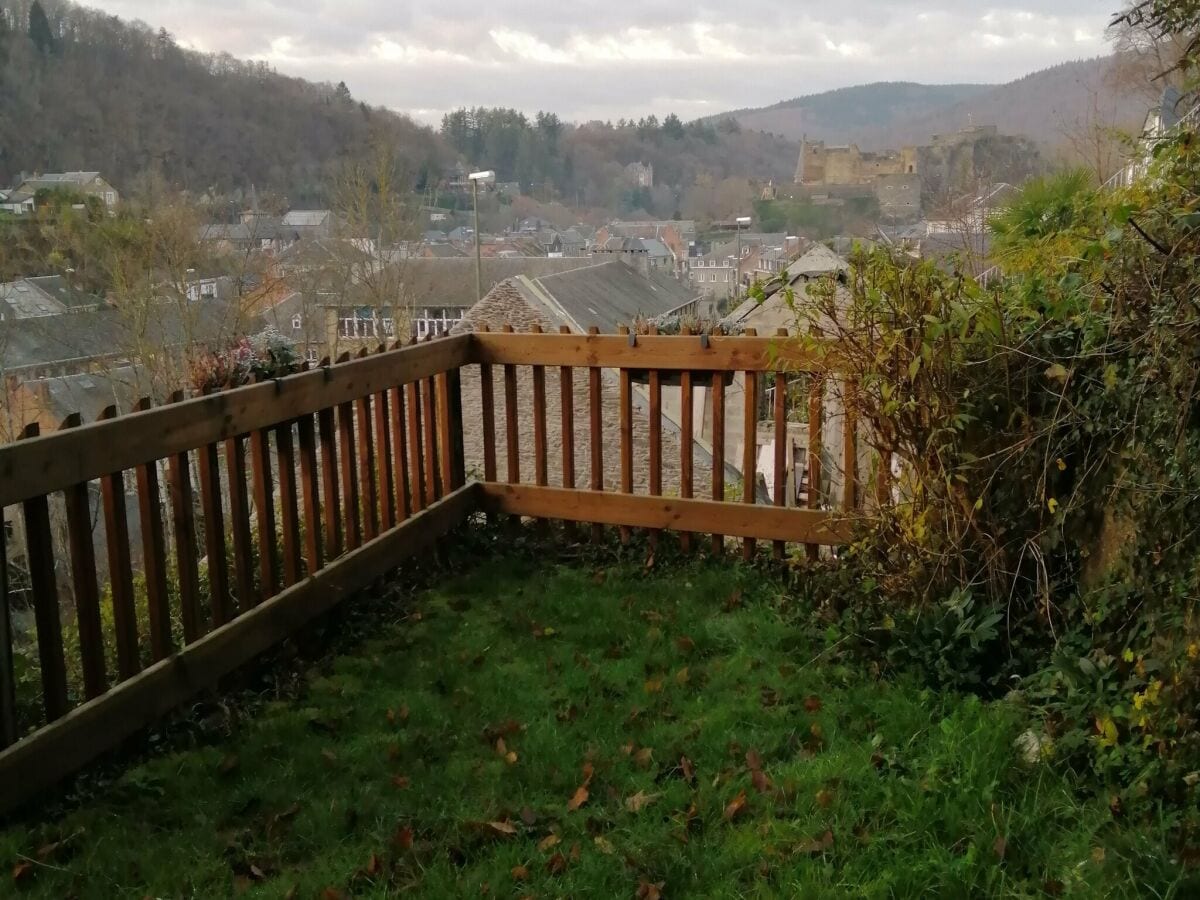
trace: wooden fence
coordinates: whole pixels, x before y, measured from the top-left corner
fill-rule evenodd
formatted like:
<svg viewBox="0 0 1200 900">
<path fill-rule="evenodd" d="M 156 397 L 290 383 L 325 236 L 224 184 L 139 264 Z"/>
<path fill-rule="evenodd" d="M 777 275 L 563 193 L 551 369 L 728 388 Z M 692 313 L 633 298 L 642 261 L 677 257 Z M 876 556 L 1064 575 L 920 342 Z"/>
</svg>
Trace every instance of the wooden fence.
<svg viewBox="0 0 1200 900">
<path fill-rule="evenodd" d="M 782 558 L 787 544 L 836 545 L 848 538 L 847 517 L 831 510 L 784 508 L 785 378 L 811 371 L 809 474 L 819 470 L 823 378 L 815 359 L 780 338 L 478 333 L 384 351 L 249 386 L 175 402 L 84 425 L 72 416 L 60 430 L 0 447 L 0 506 L 19 510 L 23 584 L 9 581 L 16 569 L 0 550 L 0 773 L 0 812 L 19 805 L 385 574 L 479 512 L 589 524 L 596 539 L 604 526 L 648 530 L 652 541 L 670 529 L 689 547 L 692 535 L 705 534 L 713 551 L 723 552 L 726 537 L 741 538 L 747 559 L 762 539 Z M 760 504 L 753 478 L 745 478 L 739 503 L 727 500 L 725 396 L 733 372 L 744 379 L 747 397 L 773 382 L 774 505 Z M 704 413 L 711 430 L 709 499 L 695 497 L 695 393 L 702 385 L 711 399 Z M 677 484 L 663 482 L 663 386 L 679 394 Z M 550 485 L 546 370 L 555 372 L 560 485 Z M 847 412 L 844 508 L 857 504 L 855 420 Z M 743 472 L 757 471 L 758 405 L 744 404 Z M 634 493 L 634 418 L 646 432 L 645 491 Z M 605 439 L 606 390 L 616 390 L 616 447 Z M 463 417 L 464 378 L 470 373 L 479 405 Z M 483 451 L 478 470 L 467 473 L 467 437 Z M 32 611 L 25 629 L 15 629 L 19 599 Z M 127 497 L 134 505 L 140 541 L 131 540 Z M 606 458 L 619 472 L 616 486 L 604 479 Z M 531 440 L 533 472 L 520 469 Z M 499 479 L 498 444 L 507 470 Z"/>
</svg>

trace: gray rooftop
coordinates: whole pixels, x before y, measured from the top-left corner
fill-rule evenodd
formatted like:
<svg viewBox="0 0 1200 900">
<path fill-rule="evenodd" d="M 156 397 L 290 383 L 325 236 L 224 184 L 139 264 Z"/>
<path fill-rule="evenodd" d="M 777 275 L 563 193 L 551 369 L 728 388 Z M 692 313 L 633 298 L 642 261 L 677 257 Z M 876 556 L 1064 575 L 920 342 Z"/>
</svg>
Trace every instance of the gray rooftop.
<svg viewBox="0 0 1200 900">
<path fill-rule="evenodd" d="M 695 299 L 696 295 L 690 286 L 671 277 L 657 273 L 643 274 L 617 259 L 566 272 L 520 282 L 523 291 L 560 314 L 564 314 L 582 330 L 596 324 L 603 333 L 614 333 L 619 325 L 628 324 L 640 316 L 654 318 L 673 311 Z"/>
</svg>

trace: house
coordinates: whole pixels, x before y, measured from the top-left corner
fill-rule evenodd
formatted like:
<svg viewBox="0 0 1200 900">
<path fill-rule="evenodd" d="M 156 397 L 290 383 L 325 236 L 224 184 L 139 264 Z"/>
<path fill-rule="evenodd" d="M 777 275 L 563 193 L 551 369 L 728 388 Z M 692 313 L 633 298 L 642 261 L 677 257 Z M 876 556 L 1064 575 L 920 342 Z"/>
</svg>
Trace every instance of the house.
<svg viewBox="0 0 1200 900">
<path fill-rule="evenodd" d="M 801 324 L 796 311 L 814 302 L 809 292 L 817 284 L 832 283 L 836 298 L 843 302 L 849 300 L 845 283 L 850 267 L 848 262 L 823 245 L 817 244 L 787 268 L 787 272 L 771 286 L 774 290 L 763 300 L 748 298 L 724 319 L 725 323 L 735 330 L 755 329 L 760 336 L 775 335 L 782 328 L 794 333 Z M 788 445 L 784 455 L 789 473 L 786 505 L 808 505 L 808 483 L 809 444 L 808 418 L 810 381 L 805 373 L 788 373 L 785 379 Z M 821 445 L 822 459 L 820 497 L 837 496 L 841 490 L 845 415 L 841 385 L 830 382 L 823 387 Z M 726 401 L 726 447 L 743 445 L 744 434 L 728 424 L 743 422 L 745 397 L 745 378 L 737 376 Z M 758 430 L 756 458 L 760 460 L 759 474 L 765 475 L 765 485 L 771 485 L 771 467 L 775 450 L 773 422 L 762 421 Z M 773 409 L 775 384 L 765 384 L 755 401 L 761 409 Z M 701 435 L 711 440 L 711 427 Z M 864 451 L 862 466 L 870 463 Z"/>
<path fill-rule="evenodd" d="M 593 239 L 593 246 L 602 246 L 614 237 L 653 239 L 660 241 L 671 251 L 674 262 L 674 269 L 676 276 L 681 278 L 686 276 L 692 251 L 696 244 L 696 226 L 694 221 L 685 220 L 635 221 L 615 220 L 597 231 Z"/>
<path fill-rule="evenodd" d="M 13 212 L 32 211 L 34 198 L 40 190 L 67 191 L 99 199 L 110 212 L 119 204 L 120 197 L 116 189 L 97 172 L 67 172 L 63 173 L 49 173 L 24 179 L 10 192 L 5 208 Z"/>
<path fill-rule="evenodd" d="M 16 281 L 0 284 L 0 321 L 59 315 L 70 312 L 97 309 L 102 303 L 101 298 L 75 288 L 62 276 L 25 277 Z"/>
<path fill-rule="evenodd" d="M 330 238 L 334 236 L 338 225 L 337 217 L 329 210 L 291 210 L 282 217 L 281 227 L 294 235 L 296 240 L 303 240 L 315 238 Z"/>
<path fill-rule="evenodd" d="M 635 162 L 626 166 L 624 170 L 625 179 L 630 183 L 640 188 L 652 188 L 654 185 L 654 169 L 652 164 L 647 164 L 640 162 Z"/>
<path fill-rule="evenodd" d="M 1193 98 L 1188 101 L 1189 109 L 1182 109 L 1185 101 L 1179 90 L 1172 85 L 1167 85 L 1158 103 L 1148 111 L 1135 155 L 1109 181 L 1107 186 L 1128 186 L 1140 179 L 1147 171 L 1154 157 L 1154 151 L 1158 144 L 1186 119 L 1193 120 L 1200 112 L 1200 107 Z"/>
<path fill-rule="evenodd" d="M 368 298 L 343 285 L 328 285 L 319 290 L 303 289 L 310 298 L 311 314 L 323 322 L 323 355 L 334 357 L 347 350 L 355 351 L 364 346 L 374 349 L 383 341 L 422 339 L 444 335 L 455 327 L 477 300 L 475 261 L 473 257 L 459 256 L 452 258 L 410 258 L 397 260 L 388 275 L 395 287 L 393 299 L 383 303 L 378 297 Z M 484 293 L 503 281 L 524 275 L 534 278 L 594 265 L 592 258 L 485 257 L 480 265 Z M 279 329 L 284 335 L 289 333 L 280 323 Z"/>
<path fill-rule="evenodd" d="M 926 234 L 985 234 L 988 230 L 988 221 L 1018 190 L 1008 183 L 990 183 L 977 192 L 956 198 L 948 204 L 936 215 L 930 216 L 926 221 Z"/>
<path fill-rule="evenodd" d="M 132 365 L 122 365 L 103 370 L 25 380 L 13 379 L 6 393 L 7 414 L 0 417 L 0 442 L 16 440 L 27 425 L 37 424 L 42 435 L 57 430 L 68 417 L 77 413 L 84 423 L 97 421 L 105 409 L 114 405 L 119 413 L 132 412 L 139 397 L 153 395 L 152 379 L 142 368 Z"/>
</svg>

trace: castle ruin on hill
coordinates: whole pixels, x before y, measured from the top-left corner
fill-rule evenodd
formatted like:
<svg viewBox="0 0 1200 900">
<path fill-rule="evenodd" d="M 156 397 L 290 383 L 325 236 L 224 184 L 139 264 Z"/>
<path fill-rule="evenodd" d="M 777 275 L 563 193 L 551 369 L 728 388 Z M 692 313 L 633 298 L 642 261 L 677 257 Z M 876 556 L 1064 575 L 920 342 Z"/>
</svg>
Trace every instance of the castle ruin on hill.
<svg viewBox="0 0 1200 900">
<path fill-rule="evenodd" d="M 803 140 L 794 181 L 814 195 L 825 194 L 831 197 L 876 196 L 882 215 L 898 219 L 917 219 L 922 213 L 922 201 L 933 181 L 940 187 L 946 179 L 949 159 L 959 155 L 959 151 L 990 139 L 1000 139 L 996 125 L 977 125 L 947 134 L 934 134 L 927 145 L 904 147 L 898 151 L 868 152 L 860 150 L 856 145 L 827 146 L 824 142 Z"/>
</svg>

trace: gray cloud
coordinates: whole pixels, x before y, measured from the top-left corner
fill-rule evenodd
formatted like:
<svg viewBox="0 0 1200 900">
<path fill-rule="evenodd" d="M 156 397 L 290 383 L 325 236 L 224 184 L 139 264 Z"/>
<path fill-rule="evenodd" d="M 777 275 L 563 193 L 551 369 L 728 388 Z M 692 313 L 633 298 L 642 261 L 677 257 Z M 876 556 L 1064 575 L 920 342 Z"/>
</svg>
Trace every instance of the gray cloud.
<svg viewBox="0 0 1200 900">
<path fill-rule="evenodd" d="M 355 96 L 436 122 L 444 111 L 462 105 L 507 105 L 526 110 L 551 109 L 568 119 L 615 118 L 676 111 L 686 117 L 769 103 L 807 93 L 876 80 L 983 82 L 1005 81 L 1058 62 L 1105 53 L 1105 29 L 1115 0 L 917 0 L 855 0 L 821 4 L 791 0 L 742 0 L 733 4 L 711 0 L 609 0 L 556 4 L 541 0 L 422 0 L 92 0 L 107 11 L 169 29 L 179 41 L 198 49 L 266 60 L 282 72 L 317 80 L 346 81 Z"/>
</svg>

